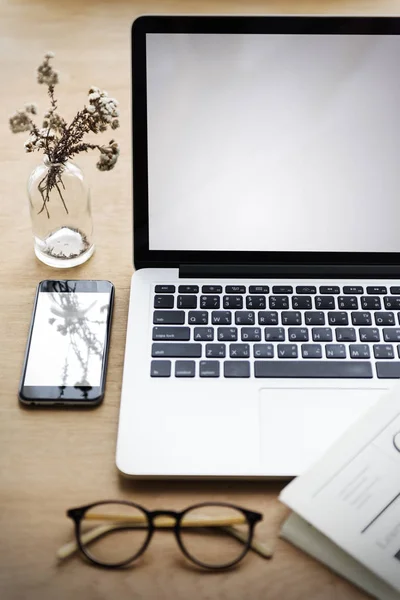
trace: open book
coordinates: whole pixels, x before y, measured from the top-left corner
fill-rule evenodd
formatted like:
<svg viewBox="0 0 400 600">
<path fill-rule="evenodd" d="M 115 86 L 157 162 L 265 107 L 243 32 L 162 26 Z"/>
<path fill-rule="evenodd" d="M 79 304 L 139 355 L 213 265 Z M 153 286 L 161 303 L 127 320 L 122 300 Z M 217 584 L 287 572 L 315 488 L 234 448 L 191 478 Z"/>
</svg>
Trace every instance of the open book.
<svg viewBox="0 0 400 600">
<path fill-rule="evenodd" d="M 284 524 L 281 533 L 283 537 L 330 567 L 375 597 L 384 600 L 400 600 L 400 385 L 396 384 L 393 390 L 388 393 L 338 440 L 319 461 L 304 474 L 292 481 L 280 494 L 280 500 L 295 511 Z"/>
</svg>

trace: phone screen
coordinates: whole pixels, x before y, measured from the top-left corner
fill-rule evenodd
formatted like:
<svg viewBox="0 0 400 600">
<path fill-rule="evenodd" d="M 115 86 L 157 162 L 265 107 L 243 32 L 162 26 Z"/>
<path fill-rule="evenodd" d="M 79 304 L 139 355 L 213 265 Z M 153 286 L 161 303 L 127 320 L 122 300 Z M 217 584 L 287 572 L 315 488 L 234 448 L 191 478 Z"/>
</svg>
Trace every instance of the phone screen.
<svg viewBox="0 0 400 600">
<path fill-rule="evenodd" d="M 23 380 L 23 395 L 45 400 L 53 399 L 92 400 L 98 397 L 104 385 L 104 371 L 108 346 L 109 328 L 112 298 L 111 285 L 107 282 L 78 282 L 41 282 L 38 292 Z"/>
</svg>

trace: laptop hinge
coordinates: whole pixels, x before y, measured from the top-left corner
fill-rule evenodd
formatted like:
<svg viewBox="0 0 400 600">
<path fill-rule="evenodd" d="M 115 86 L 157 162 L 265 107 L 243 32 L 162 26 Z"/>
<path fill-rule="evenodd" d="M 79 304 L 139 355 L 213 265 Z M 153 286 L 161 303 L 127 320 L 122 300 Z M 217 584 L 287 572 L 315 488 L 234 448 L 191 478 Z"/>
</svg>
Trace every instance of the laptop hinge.
<svg viewBox="0 0 400 600">
<path fill-rule="evenodd" d="M 182 278 L 230 278 L 234 277 L 247 278 L 266 278 L 270 277 L 279 278 L 297 278 L 301 277 L 316 278 L 336 277 L 337 278 L 361 278 L 365 279 L 376 278 L 400 278 L 400 265 L 308 265 L 284 264 L 276 265 L 272 264 L 266 265 L 233 265 L 181 264 L 179 267 L 179 276 Z"/>
</svg>

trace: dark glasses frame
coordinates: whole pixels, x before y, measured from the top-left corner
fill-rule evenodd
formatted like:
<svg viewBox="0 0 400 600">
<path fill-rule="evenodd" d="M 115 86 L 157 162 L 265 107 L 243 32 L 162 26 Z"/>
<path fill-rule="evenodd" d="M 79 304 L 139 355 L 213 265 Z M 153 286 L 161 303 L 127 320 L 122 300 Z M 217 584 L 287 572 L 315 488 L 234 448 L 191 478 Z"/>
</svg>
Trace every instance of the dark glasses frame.
<svg viewBox="0 0 400 600">
<path fill-rule="evenodd" d="M 264 518 L 261 514 L 230 503 L 218 502 L 207 502 L 191 505 L 182 511 L 160 510 L 149 511 L 140 505 L 129 501 L 106 500 L 67 510 L 67 516 L 74 521 L 76 541 L 79 549 L 88 560 L 98 566 L 111 569 L 124 567 L 138 559 L 147 549 L 157 527 L 154 521 L 157 517 L 165 516 L 175 520 L 175 524 L 171 526 L 179 547 L 186 558 L 198 566 L 207 569 L 218 570 L 231 568 L 243 559 L 251 547 L 255 525 Z M 242 542 L 244 546 L 242 553 L 233 561 L 219 565 L 210 565 L 199 560 L 187 551 L 181 537 L 182 522 L 186 514 L 195 509 L 211 506 L 225 507 L 236 510 L 243 515 L 248 526 L 248 539 Z M 91 555 L 81 537 L 81 524 L 87 511 L 95 507 L 110 504 L 123 505 L 132 507 L 144 513 L 147 519 L 147 535 L 140 549 L 128 559 L 112 564 L 101 561 Z M 116 526 L 112 531 L 126 530 L 126 526 L 120 528 Z"/>
</svg>

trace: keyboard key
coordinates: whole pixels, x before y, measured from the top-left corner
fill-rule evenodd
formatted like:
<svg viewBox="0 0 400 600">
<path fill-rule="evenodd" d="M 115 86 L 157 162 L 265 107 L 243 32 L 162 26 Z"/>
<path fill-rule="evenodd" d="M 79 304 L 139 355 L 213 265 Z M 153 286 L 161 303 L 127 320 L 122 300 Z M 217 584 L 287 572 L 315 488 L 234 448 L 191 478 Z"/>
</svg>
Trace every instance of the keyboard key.
<svg viewBox="0 0 400 600">
<path fill-rule="evenodd" d="M 223 307 L 226 309 L 239 309 L 243 308 L 243 297 L 241 296 L 224 296 L 223 299 Z"/>
<path fill-rule="evenodd" d="M 322 342 L 327 341 L 331 341 L 333 340 L 332 331 L 330 328 L 312 328 L 312 333 L 313 341 Z"/>
<path fill-rule="evenodd" d="M 329 312 L 328 315 L 328 320 L 330 325 L 348 325 L 348 316 L 346 312 L 341 312 L 335 311 L 337 312 Z"/>
<path fill-rule="evenodd" d="M 333 296 L 316 296 L 315 299 L 315 307 L 317 310 L 320 309 L 334 309 L 335 307 L 335 300 Z"/>
<path fill-rule="evenodd" d="M 360 341 L 363 342 L 378 342 L 380 341 L 380 337 L 379 330 L 375 328 L 360 328 L 359 331 Z"/>
<path fill-rule="evenodd" d="M 309 337 L 309 333 L 307 328 L 300 328 L 290 327 L 288 330 L 288 340 L 291 341 L 308 341 Z"/>
<path fill-rule="evenodd" d="M 155 293 L 158 294 L 174 293 L 175 291 L 175 286 L 173 285 L 156 285 L 155 288 Z"/>
<path fill-rule="evenodd" d="M 229 350 L 230 352 L 230 358 L 249 358 L 250 356 L 250 348 L 249 344 L 230 344 Z"/>
<path fill-rule="evenodd" d="M 241 337 L 242 341 L 261 341 L 262 337 L 261 330 L 261 328 L 254 328 L 242 327 L 241 330 Z"/>
<path fill-rule="evenodd" d="M 185 320 L 185 311 L 154 311 L 153 316 L 153 324 L 184 324 Z"/>
<path fill-rule="evenodd" d="M 255 378 L 372 378 L 372 368 L 370 363 L 359 361 L 308 361 L 304 360 L 290 361 L 254 361 Z M 399 368 L 398 373 L 400 378 L 400 363 L 398 363 Z M 378 363 L 379 366 L 385 363 Z"/>
<path fill-rule="evenodd" d="M 237 328 L 233 327 L 219 327 L 217 330 L 217 336 L 219 341 L 237 341 Z"/>
<path fill-rule="evenodd" d="M 206 344 L 206 357 L 209 358 L 224 358 L 226 354 L 226 348 L 225 344 L 215 344 L 208 343 L 210 344 Z"/>
<path fill-rule="evenodd" d="M 361 299 L 361 308 L 369 310 L 370 309 L 377 310 L 381 309 L 381 301 L 379 297 L 375 296 L 362 296 Z M 387 306 L 386 308 L 391 308 Z"/>
<path fill-rule="evenodd" d="M 375 318 L 375 324 L 379 326 L 388 325 L 395 325 L 395 320 L 394 313 L 392 312 L 375 312 L 374 316 Z"/>
<path fill-rule="evenodd" d="M 326 295 L 333 294 L 339 294 L 340 292 L 340 288 L 337 286 L 320 286 L 319 290 L 320 294 L 328 294 Z"/>
<path fill-rule="evenodd" d="M 308 325 L 324 325 L 325 323 L 325 316 L 324 312 L 320 311 L 315 311 L 313 312 L 305 312 L 305 324 Z"/>
<path fill-rule="evenodd" d="M 246 308 L 251 309 L 251 308 L 260 309 L 265 309 L 266 307 L 266 301 L 264 296 L 248 296 L 246 299 Z"/>
<path fill-rule="evenodd" d="M 162 327 L 154 327 L 152 339 L 155 340 L 168 340 L 175 341 L 173 340 L 188 341 L 190 338 L 190 327 L 174 327 L 164 326 Z"/>
<path fill-rule="evenodd" d="M 359 294 L 359 295 L 364 293 L 364 290 L 362 286 L 344 286 L 343 289 L 343 294 L 350 295 Z"/>
<path fill-rule="evenodd" d="M 399 309 L 400 307 L 400 296 L 388 296 L 384 298 L 385 309 Z"/>
<path fill-rule="evenodd" d="M 200 361 L 200 377 L 211 378 L 215 378 L 219 377 L 220 373 L 220 365 L 219 361 Z"/>
<path fill-rule="evenodd" d="M 301 348 L 302 350 L 302 357 L 306 359 L 321 358 L 322 358 L 322 348 L 320 344 L 302 344 Z"/>
<path fill-rule="evenodd" d="M 373 347 L 375 359 L 393 359 L 394 357 L 394 350 L 392 345 L 376 344 Z"/>
<path fill-rule="evenodd" d="M 199 343 L 177 343 L 171 342 L 169 343 L 154 343 L 152 346 L 152 357 L 174 357 L 181 358 L 189 357 L 193 358 L 197 357 L 201 357 L 202 345 Z"/>
<path fill-rule="evenodd" d="M 269 292 L 269 286 L 249 286 L 249 293 L 252 294 L 268 294 Z"/>
<path fill-rule="evenodd" d="M 174 296 L 170 295 L 156 295 L 154 298 L 154 308 L 173 308 L 174 306 Z"/>
<path fill-rule="evenodd" d="M 199 291 L 199 286 L 197 285 L 180 285 L 178 289 L 178 292 L 181 294 L 197 294 Z"/>
<path fill-rule="evenodd" d="M 229 311 L 213 311 L 212 314 L 212 324 L 217 324 L 230 325 L 232 322 L 232 313 Z"/>
<path fill-rule="evenodd" d="M 272 293 L 275 294 L 292 294 L 293 292 L 293 288 L 292 286 L 284 285 L 277 285 L 272 287 Z"/>
<path fill-rule="evenodd" d="M 225 289 L 225 293 L 228 294 L 245 294 L 246 292 L 246 287 L 242 285 L 237 285 L 235 286 L 226 286 Z"/>
<path fill-rule="evenodd" d="M 338 299 L 338 308 L 343 310 L 344 309 L 358 309 L 358 300 L 356 296 L 339 296 Z"/>
<path fill-rule="evenodd" d="M 308 312 L 304 313 L 304 320 L 306 325 L 325 325 L 325 314 L 321 311 L 316 311 L 312 312 Z"/>
<path fill-rule="evenodd" d="M 299 294 L 316 294 L 316 287 L 314 286 L 297 286 L 296 289 L 296 293 Z"/>
<path fill-rule="evenodd" d="M 281 321 L 283 325 L 301 325 L 302 323 L 302 316 L 300 312 L 298 311 L 283 311 L 281 314 Z"/>
<path fill-rule="evenodd" d="M 175 366 L 175 376 L 178 377 L 194 377 L 195 375 L 195 361 L 176 361 Z"/>
<path fill-rule="evenodd" d="M 235 314 L 235 323 L 238 325 L 254 325 L 255 323 L 255 313 L 252 311 L 236 311 Z"/>
<path fill-rule="evenodd" d="M 258 314 L 258 324 L 261 325 L 278 325 L 279 320 L 277 311 L 260 311 Z"/>
<path fill-rule="evenodd" d="M 205 294 L 221 294 L 222 292 L 222 286 L 218 285 L 203 285 L 202 288 L 202 293 Z"/>
<path fill-rule="evenodd" d="M 213 341 L 214 337 L 214 328 L 210 327 L 195 327 L 194 329 L 194 333 L 193 337 L 194 341 Z"/>
<path fill-rule="evenodd" d="M 180 308 L 197 308 L 197 296 L 193 295 L 179 295 L 177 298 L 177 307 Z"/>
<path fill-rule="evenodd" d="M 269 308 L 272 309 L 288 309 L 289 307 L 289 301 L 287 296 L 270 296 L 269 299 Z"/>
<path fill-rule="evenodd" d="M 325 346 L 326 356 L 329 359 L 339 358 L 342 359 L 346 358 L 346 348 L 344 344 L 328 344 Z"/>
<path fill-rule="evenodd" d="M 354 325 L 371 325 L 372 323 L 371 314 L 368 312 L 353 312 L 351 313 L 352 323 Z"/>
<path fill-rule="evenodd" d="M 265 341 L 284 341 L 285 339 L 285 332 L 284 328 L 280 327 L 269 327 L 265 328 Z"/>
<path fill-rule="evenodd" d="M 376 363 L 377 378 L 400 378 L 400 362 L 396 361 L 391 362 L 380 362 Z"/>
<path fill-rule="evenodd" d="M 250 363 L 247 361 L 224 361 L 224 376 L 227 378 L 250 378 Z"/>
<path fill-rule="evenodd" d="M 254 358 L 273 358 L 274 356 L 274 348 L 272 344 L 254 344 L 253 349 L 253 354 Z"/>
<path fill-rule="evenodd" d="M 195 325 L 196 324 L 200 324 L 204 325 L 208 324 L 208 313 L 205 311 L 189 311 L 188 316 L 188 323 L 191 324 Z"/>
<path fill-rule="evenodd" d="M 219 309 L 220 307 L 220 297 L 215 295 L 211 296 L 201 296 L 200 299 L 200 308 L 203 309 Z"/>
<path fill-rule="evenodd" d="M 293 344 L 278 344 L 277 351 L 277 355 L 279 358 L 284 359 L 297 358 L 298 354 L 297 345 Z"/>
<path fill-rule="evenodd" d="M 391 287 L 390 288 L 390 293 L 394 295 L 400 295 L 400 287 L 398 286 L 393 286 Z"/>
<path fill-rule="evenodd" d="M 369 346 L 366 344 L 350 344 L 349 348 L 350 352 L 350 357 L 353 359 L 369 359 L 370 357 L 370 353 Z"/>
<path fill-rule="evenodd" d="M 292 308 L 295 309 L 311 309 L 312 307 L 312 301 L 310 296 L 293 296 L 292 299 Z"/>
<path fill-rule="evenodd" d="M 367 294 L 376 295 L 382 295 L 387 294 L 387 288 L 384 286 L 368 286 L 367 289 Z"/>
<path fill-rule="evenodd" d="M 338 327 L 335 331 L 336 336 L 336 340 L 340 342 L 352 342 L 356 341 L 356 330 L 353 328 L 342 328 Z"/>
<path fill-rule="evenodd" d="M 155 360 L 151 362 L 151 371 L 150 373 L 151 377 L 170 377 L 171 373 L 171 361 L 167 360 Z"/>
<path fill-rule="evenodd" d="M 400 329 L 389 328 L 389 329 L 384 328 L 383 331 L 383 335 L 384 341 L 389 342 L 400 342 Z"/>
</svg>

